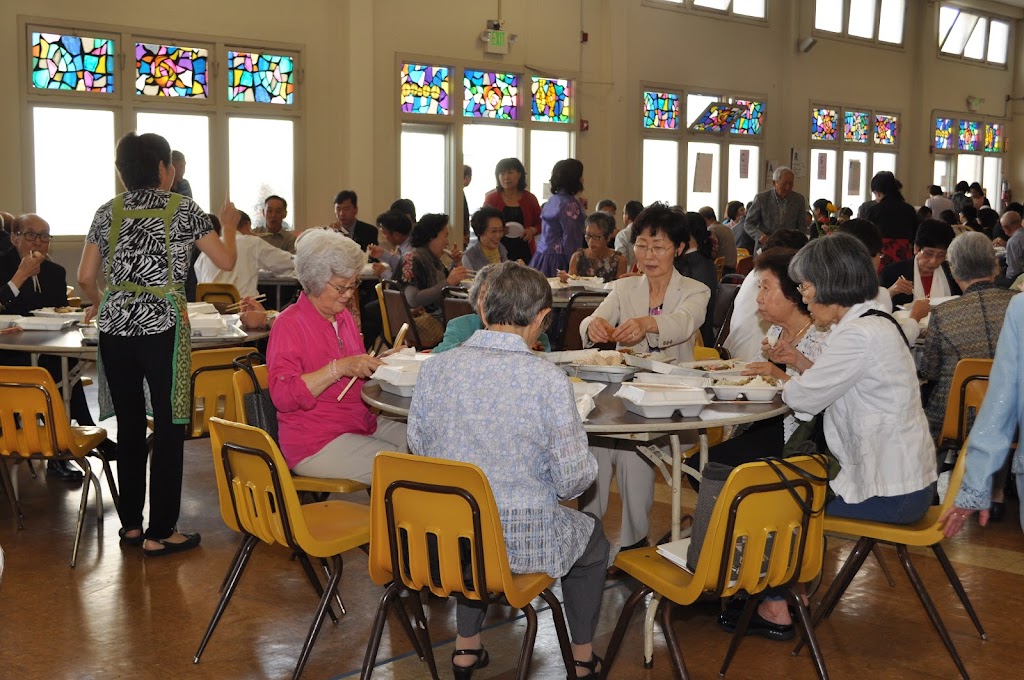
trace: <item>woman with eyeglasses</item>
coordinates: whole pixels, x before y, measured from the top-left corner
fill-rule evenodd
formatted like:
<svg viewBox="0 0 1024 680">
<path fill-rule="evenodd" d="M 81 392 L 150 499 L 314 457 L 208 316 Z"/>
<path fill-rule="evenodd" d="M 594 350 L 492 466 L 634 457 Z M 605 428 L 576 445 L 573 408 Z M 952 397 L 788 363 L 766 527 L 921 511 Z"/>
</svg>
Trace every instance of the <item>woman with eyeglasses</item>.
<svg viewBox="0 0 1024 680">
<path fill-rule="evenodd" d="M 662 352 L 680 361 L 693 361 L 694 336 L 704 321 L 710 296 L 708 286 L 678 274 L 673 265 L 674 258 L 686 250 L 689 239 L 684 212 L 656 202 L 641 212 L 633 223 L 634 250 L 641 275 L 621 279 L 593 314 L 580 323 L 580 332 L 585 346 L 613 342 L 620 348 L 643 352 Z M 592 447 L 600 467 L 596 486 L 587 496 L 582 509 L 601 518 L 606 510 L 613 468 L 617 470 L 623 513 L 619 544 L 625 549 L 646 546 L 653 492 L 654 470 L 650 463 L 631 448 Z"/>
<path fill-rule="evenodd" d="M 279 314 L 272 328 L 267 353 L 270 396 L 278 412 L 279 446 L 289 466 L 297 475 L 352 479 L 370 484 L 374 457 L 379 450 L 407 451 L 404 423 L 375 417 L 362 401 L 360 394 L 362 384 L 383 362 L 366 354 L 360 332 L 347 305 L 360 286 L 358 277 L 368 258 L 356 242 L 332 230 L 309 230 L 296 243 L 295 271 L 302 290 L 297 301 Z M 337 398 L 353 378 L 356 382 L 339 402 Z"/>
<path fill-rule="evenodd" d="M 449 235 L 449 217 L 443 214 L 426 214 L 421 217 L 412 230 L 411 241 L 412 250 L 404 256 L 395 278 L 403 284 L 403 290 L 411 308 L 421 308 L 436 319 L 439 330 L 443 333 L 443 319 L 441 305 L 444 287 L 457 285 L 467 277 L 467 269 L 461 264 L 462 254 L 457 247 L 448 251 Z M 453 261 L 452 269 L 447 269 L 440 258 L 448 253 Z M 423 327 L 419 325 L 421 334 Z"/>
<path fill-rule="evenodd" d="M 586 246 L 576 251 L 571 258 L 568 272 L 559 271 L 559 277 L 565 282 L 570 276 L 599 277 L 606 283 L 613 281 L 624 275 L 626 270 L 626 258 L 620 253 L 608 247 L 608 240 L 614 231 L 615 224 L 614 217 L 602 211 L 598 211 L 588 216 L 585 222 L 584 238 Z"/>
</svg>

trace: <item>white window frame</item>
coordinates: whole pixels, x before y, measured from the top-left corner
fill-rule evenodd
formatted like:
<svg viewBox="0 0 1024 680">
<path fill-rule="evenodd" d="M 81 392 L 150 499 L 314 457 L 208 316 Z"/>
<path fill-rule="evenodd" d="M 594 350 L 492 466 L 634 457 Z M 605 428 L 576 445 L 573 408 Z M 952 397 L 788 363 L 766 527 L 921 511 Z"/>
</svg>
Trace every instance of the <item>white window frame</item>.
<svg viewBox="0 0 1024 680">
<path fill-rule="evenodd" d="M 765 0 L 765 12 L 763 17 L 756 17 L 743 14 L 736 14 L 733 9 L 733 4 L 732 0 L 726 10 L 720 10 L 713 8 L 695 5 L 694 0 L 642 0 L 642 5 L 650 8 L 689 13 L 694 13 L 709 17 L 742 22 L 764 27 L 768 27 L 772 0 Z"/>
<path fill-rule="evenodd" d="M 945 110 L 933 110 L 929 119 L 929 139 L 928 146 L 933 168 L 936 157 L 943 156 L 951 163 L 947 177 L 948 186 L 941 187 L 951 195 L 956 185 L 959 157 L 965 155 L 981 157 L 983 167 L 985 158 L 997 157 L 1002 159 L 1002 176 L 1006 176 L 1007 154 L 1007 131 L 1010 120 L 961 112 L 953 112 Z M 961 150 L 959 144 L 959 127 L 961 121 L 979 122 L 980 127 L 981 140 L 977 151 Z M 940 149 L 935 146 L 935 122 L 939 117 L 953 120 L 953 134 L 955 138 L 955 147 L 950 149 Z M 986 125 L 1000 125 L 1002 132 L 1001 150 L 997 152 L 986 151 L 984 137 Z M 992 207 L 999 211 L 1002 207 L 1002 199 L 1000 193 L 1001 186 L 983 186 Z M 979 181 L 984 178 L 975 178 Z"/>
<path fill-rule="evenodd" d="M 1014 30 L 1016 21 L 1008 17 L 986 12 L 970 7 L 964 7 L 954 3 L 944 2 L 937 6 L 935 13 L 935 33 L 937 37 L 936 49 L 938 58 L 1003 70 L 1008 70 L 1014 43 Z M 973 16 L 986 21 L 984 42 L 982 50 L 984 57 L 980 59 L 964 55 L 966 44 L 971 41 L 969 37 L 960 53 L 943 52 L 942 47 L 949 36 L 949 32 L 945 35 L 940 35 L 940 15 L 942 9 L 952 9 L 962 14 Z M 1007 49 L 1002 62 L 988 60 L 988 51 L 993 22 L 998 22 L 1008 26 Z"/>
<path fill-rule="evenodd" d="M 817 28 L 817 0 L 815 0 L 812 10 L 812 32 L 815 37 L 855 42 L 861 44 L 873 45 L 879 47 L 900 50 L 905 49 L 907 27 L 906 23 L 907 17 L 907 4 L 916 0 L 905 0 L 903 10 L 903 25 L 900 43 L 882 41 L 878 38 L 881 24 L 881 10 L 882 0 L 875 0 L 875 17 L 874 26 L 871 38 L 849 34 L 851 0 L 839 0 L 842 4 L 842 29 L 839 33 Z"/>
</svg>

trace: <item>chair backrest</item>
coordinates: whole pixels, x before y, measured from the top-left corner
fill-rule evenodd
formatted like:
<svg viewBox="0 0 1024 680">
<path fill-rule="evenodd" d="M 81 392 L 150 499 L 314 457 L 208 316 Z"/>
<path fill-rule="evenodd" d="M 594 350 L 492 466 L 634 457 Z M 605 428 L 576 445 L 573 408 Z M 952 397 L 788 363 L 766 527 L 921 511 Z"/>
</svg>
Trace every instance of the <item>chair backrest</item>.
<svg viewBox="0 0 1024 680">
<path fill-rule="evenodd" d="M 992 359 L 961 359 L 956 366 L 947 399 L 943 422 L 938 441 L 939 447 L 945 449 L 959 449 L 966 440 L 970 424 L 984 400 L 993 363 Z"/>
<path fill-rule="evenodd" d="M 394 340 L 394 336 L 404 323 L 408 323 L 409 329 L 407 333 L 405 343 L 413 345 L 418 349 L 425 349 L 420 339 L 416 325 L 413 320 L 410 307 L 400 284 L 394 281 L 387 280 L 380 283 L 382 296 L 384 301 L 382 316 L 386 316 L 392 344 Z"/>
<path fill-rule="evenodd" d="M 217 308 L 219 312 L 224 313 L 225 309 L 229 306 L 239 302 L 241 297 L 237 289 L 233 284 L 227 283 L 199 283 L 196 288 L 196 300 L 199 302 L 208 302 L 212 304 Z"/>
<path fill-rule="evenodd" d="M 233 363 L 236 359 L 246 356 L 251 350 L 243 347 L 235 347 L 192 351 L 192 361 L 191 378 L 192 409 L 189 436 L 194 439 L 204 436 L 209 432 L 209 422 L 212 417 L 220 417 L 230 420 L 236 419 L 236 412 L 233 391 L 232 377 L 236 369 Z"/>
<path fill-rule="evenodd" d="M 445 286 L 442 290 L 442 312 L 446 326 L 454 318 L 475 313 L 468 299 L 468 290 L 460 286 Z"/>
<path fill-rule="evenodd" d="M 578 292 L 570 296 L 564 315 L 565 320 L 556 350 L 559 351 L 584 349 L 580 328 L 582 321 L 593 313 L 607 295 L 607 293 L 589 292 Z M 615 349 L 615 343 L 604 343 L 594 346 L 600 349 Z"/>
<path fill-rule="evenodd" d="M 703 361 L 720 359 L 721 357 L 720 353 L 717 349 L 705 347 L 701 345 L 693 347 L 693 356 L 695 361 Z"/>
<path fill-rule="evenodd" d="M 428 587 L 435 595 L 446 597 L 453 593 L 462 593 L 469 599 L 490 601 L 488 594 L 503 593 L 513 607 L 522 608 L 526 603 L 513 584 L 497 507 L 486 476 L 477 466 L 465 463 L 382 451 L 374 460 L 369 563 L 370 577 L 380 586 L 396 578 L 414 592 Z"/>
<path fill-rule="evenodd" d="M 383 281 L 376 284 L 375 288 L 382 320 L 382 331 L 381 335 L 388 346 L 393 345 L 393 338 L 383 290 Z"/>
<path fill-rule="evenodd" d="M 746 257 L 750 257 L 750 251 L 745 248 L 737 248 L 737 258 L 740 259 Z"/>
<path fill-rule="evenodd" d="M 750 273 L 753 268 L 753 258 L 748 255 L 737 260 L 736 273 L 744 276 Z"/>
<path fill-rule="evenodd" d="M 728 336 L 735 300 L 741 284 L 731 283 L 720 283 L 716 294 L 713 315 L 713 324 L 716 335 L 716 347 L 720 347 Z"/>
<path fill-rule="evenodd" d="M 25 457 L 49 457 L 71 450 L 71 432 L 63 401 L 49 372 L 42 367 L 14 367 L 0 366 L 0 456 Z"/>
<path fill-rule="evenodd" d="M 725 262 L 725 258 L 720 256 L 720 257 L 715 258 L 714 263 L 716 271 L 716 280 L 720 281 L 724 275 Z"/>
<path fill-rule="evenodd" d="M 704 585 L 703 590 L 713 591 L 719 596 L 730 596 L 741 590 L 754 594 L 765 589 L 809 580 L 819 573 L 822 566 L 824 511 L 827 472 L 819 459 L 808 457 L 793 457 L 787 461 L 821 480 L 812 482 L 786 466 L 777 464 L 775 470 L 767 462 L 754 462 L 739 466 L 730 475 L 717 500 L 693 578 Z M 793 493 L 809 508 L 820 512 L 810 514 L 795 500 Z M 736 556 L 738 545 L 742 545 L 742 558 Z M 738 559 L 738 573 L 733 573 Z"/>
</svg>

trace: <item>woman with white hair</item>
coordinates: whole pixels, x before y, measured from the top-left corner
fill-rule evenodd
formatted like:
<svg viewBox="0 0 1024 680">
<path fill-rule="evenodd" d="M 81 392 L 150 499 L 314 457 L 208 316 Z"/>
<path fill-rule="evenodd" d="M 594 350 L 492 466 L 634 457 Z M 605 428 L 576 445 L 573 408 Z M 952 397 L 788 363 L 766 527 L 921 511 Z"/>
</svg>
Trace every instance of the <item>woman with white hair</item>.
<svg viewBox="0 0 1024 680">
<path fill-rule="evenodd" d="M 315 477 L 345 478 L 370 483 L 373 459 L 379 450 L 407 451 L 405 425 L 394 421 L 375 418 L 359 397 L 362 384 L 382 362 L 366 354 L 358 328 L 346 306 L 359 287 L 358 276 L 367 258 L 356 242 L 330 230 L 313 230 L 298 240 L 295 262 L 297 277 L 302 288 L 298 301 L 281 312 L 273 325 L 268 348 L 269 390 L 278 414 L 280 447 L 289 466 L 296 474 Z M 350 377 L 357 381 L 340 402 L 337 400 Z"/>
</svg>

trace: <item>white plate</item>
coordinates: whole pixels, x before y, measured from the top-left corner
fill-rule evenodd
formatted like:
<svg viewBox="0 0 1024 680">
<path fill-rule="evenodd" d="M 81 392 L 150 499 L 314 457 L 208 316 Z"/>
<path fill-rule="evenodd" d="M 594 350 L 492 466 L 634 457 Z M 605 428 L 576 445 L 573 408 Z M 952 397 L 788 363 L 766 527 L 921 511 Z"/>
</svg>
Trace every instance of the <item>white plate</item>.
<svg viewBox="0 0 1024 680">
<path fill-rule="evenodd" d="M 783 387 L 760 387 L 732 386 L 722 386 L 716 385 L 712 388 L 717 399 L 725 401 L 731 401 L 739 399 L 741 395 L 749 402 L 769 402 L 773 400 L 777 393 L 781 391 Z"/>
<path fill-rule="evenodd" d="M 18 325 L 19 322 L 25 318 L 25 317 L 18 315 L 0 315 L 0 329 L 8 328 L 15 325 Z"/>
<path fill-rule="evenodd" d="M 618 383 L 628 379 L 634 375 L 638 369 L 627 366 L 577 366 L 570 364 L 563 364 L 562 367 L 568 375 L 586 380 L 592 380 L 601 382 Z"/>
<path fill-rule="evenodd" d="M 202 302 L 189 302 L 187 305 L 188 313 L 190 317 L 197 314 L 217 314 L 218 312 L 217 308 L 212 303 Z"/>
<path fill-rule="evenodd" d="M 24 317 L 18 324 L 23 330 L 30 331 L 58 331 L 66 329 L 76 323 L 75 319 L 48 317 Z"/>
<path fill-rule="evenodd" d="M 745 368 L 748 362 L 739 360 L 722 360 L 707 360 L 679 363 L 676 368 L 681 369 L 683 374 L 697 374 L 710 377 L 732 375 L 740 375 Z M 722 366 L 722 368 L 710 368 L 713 366 Z"/>
<path fill-rule="evenodd" d="M 711 379 L 701 376 L 668 375 L 656 373 L 637 373 L 633 379 L 633 383 L 638 383 L 645 387 L 650 386 L 662 386 L 674 388 L 682 387 L 705 388 L 711 387 L 712 383 Z"/>
<path fill-rule="evenodd" d="M 673 358 L 663 353 L 651 353 L 646 356 L 641 356 L 624 353 L 624 359 L 627 365 L 645 369 L 656 373 L 671 374 L 675 368 L 670 362 L 674 362 Z"/>
<path fill-rule="evenodd" d="M 579 287 L 597 286 L 604 287 L 604 280 L 600 277 L 578 277 L 574 278 L 570 277 L 565 285 L 570 288 Z"/>
<path fill-rule="evenodd" d="M 53 307 L 44 307 L 31 312 L 33 316 L 45 318 L 55 318 L 68 319 L 76 321 L 80 321 L 85 317 L 85 310 L 75 309 L 68 312 L 59 312 Z"/>
<path fill-rule="evenodd" d="M 525 231 L 524 227 L 521 223 L 512 221 L 505 223 L 506 235 L 511 238 L 518 238 L 522 236 Z"/>
<path fill-rule="evenodd" d="M 192 328 L 192 341 L 199 340 L 234 339 L 243 338 L 247 337 L 246 331 L 236 326 L 227 326 L 223 328 Z"/>
</svg>

